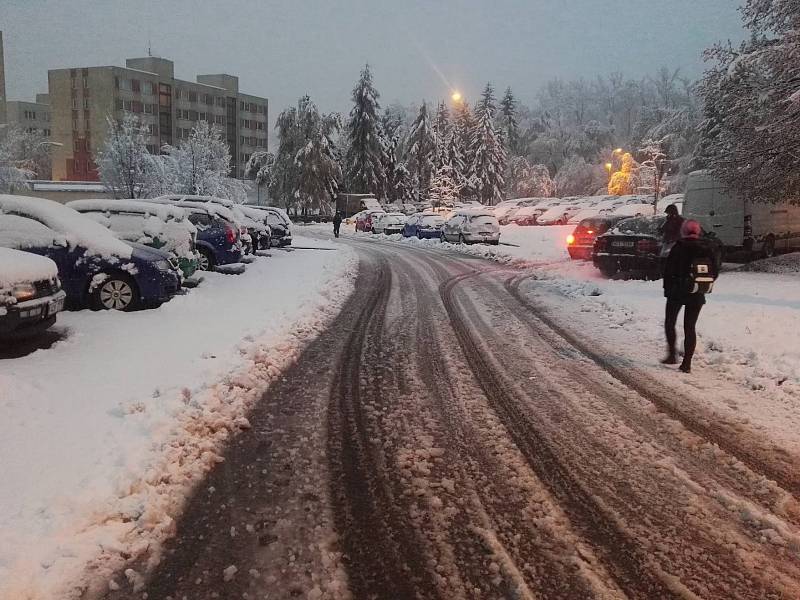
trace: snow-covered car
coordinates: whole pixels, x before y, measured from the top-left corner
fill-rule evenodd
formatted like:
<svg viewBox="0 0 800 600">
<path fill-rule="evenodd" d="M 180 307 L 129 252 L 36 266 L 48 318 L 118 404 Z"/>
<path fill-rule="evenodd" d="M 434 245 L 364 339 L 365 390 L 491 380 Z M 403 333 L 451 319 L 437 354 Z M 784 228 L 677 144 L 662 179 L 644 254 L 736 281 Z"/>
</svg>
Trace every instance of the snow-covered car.
<svg viewBox="0 0 800 600">
<path fill-rule="evenodd" d="M 56 263 L 60 279 L 68 301 L 72 306 L 99 309 L 131 310 L 144 306 L 156 306 L 170 299 L 180 290 L 181 282 L 176 263 L 171 262 L 169 253 L 130 242 L 124 242 L 106 228 L 68 207 L 50 200 L 10 195 L 0 195 L 0 247 L 12 248 L 46 256 Z"/>
<path fill-rule="evenodd" d="M 525 206 L 517 209 L 507 216 L 505 220 L 508 224 L 515 224 L 521 226 L 531 226 L 536 224 L 536 220 L 541 211 L 535 206 Z"/>
<path fill-rule="evenodd" d="M 187 218 L 186 210 L 177 206 L 161 205 L 133 200 L 107 199 L 89 199 L 70 201 L 66 205 L 112 231 L 121 239 L 141 244 L 168 252 L 174 257 L 184 278 L 191 277 L 199 267 L 199 260 L 196 250 L 196 241 L 197 229 Z"/>
<path fill-rule="evenodd" d="M 582 206 L 575 204 L 562 204 L 549 208 L 536 218 L 536 225 L 565 225 L 573 215 L 582 210 Z"/>
<path fill-rule="evenodd" d="M 387 213 L 379 214 L 373 222 L 372 231 L 376 234 L 384 234 L 388 235 L 401 233 L 407 219 L 406 214 L 399 212 L 392 213 Z"/>
<path fill-rule="evenodd" d="M 416 237 L 420 239 L 439 239 L 441 236 L 441 231 L 445 221 L 444 217 L 435 213 L 420 213 L 409 217 L 403 228 L 402 233 L 404 237 Z"/>
<path fill-rule="evenodd" d="M 381 210 L 368 210 L 358 215 L 355 225 L 356 231 L 371 232 L 372 230 L 375 219 L 380 215 L 385 214 L 385 211 Z"/>
<path fill-rule="evenodd" d="M 212 202 L 197 202 L 188 200 L 175 202 L 167 199 L 158 198 L 142 200 L 149 203 L 178 206 L 189 213 L 187 219 L 197 228 L 196 245 L 200 269 L 208 272 L 216 268 L 241 262 L 243 252 L 240 237 L 240 229 L 232 212 L 222 205 Z"/>
<path fill-rule="evenodd" d="M 278 247 L 284 247 L 292 244 L 292 238 L 291 221 L 288 215 L 284 210 L 277 207 L 256 205 L 244 205 L 242 206 L 257 211 L 261 211 L 266 214 L 266 222 L 270 229 L 270 245 Z"/>
<path fill-rule="evenodd" d="M 51 259 L 22 251 L 0 247 L 0 341 L 32 336 L 44 331 L 56 322 L 57 314 L 63 309 L 66 295 L 62 289 L 58 275 L 58 267 Z"/>
<path fill-rule="evenodd" d="M 582 259 L 587 260 L 591 258 L 595 240 L 600 235 L 605 233 L 624 218 L 624 217 L 595 215 L 591 217 L 583 219 L 579 222 L 571 234 L 567 235 L 567 247 L 570 257 L 574 260 Z"/>
<path fill-rule="evenodd" d="M 496 217 L 490 211 L 477 209 L 463 209 L 455 212 L 445 223 L 442 229 L 441 241 L 466 244 L 477 243 L 499 244 L 500 234 L 500 226 Z"/>
<path fill-rule="evenodd" d="M 256 220 L 248 216 L 240 209 L 241 205 L 231 200 L 214 196 L 177 194 L 168 194 L 155 198 L 155 200 L 166 200 L 173 203 L 187 202 L 210 203 L 221 205 L 229 210 L 233 216 L 233 220 L 239 228 L 239 239 L 244 254 L 252 254 L 258 248 L 266 244 L 266 240 L 261 240 L 261 237 L 269 235 L 269 227 L 264 223 Z"/>
<path fill-rule="evenodd" d="M 632 204 L 625 204 L 614 209 L 610 214 L 612 215 L 624 217 L 653 216 L 655 213 L 655 209 L 652 203 L 647 204 L 643 203 L 636 203 Z"/>
</svg>

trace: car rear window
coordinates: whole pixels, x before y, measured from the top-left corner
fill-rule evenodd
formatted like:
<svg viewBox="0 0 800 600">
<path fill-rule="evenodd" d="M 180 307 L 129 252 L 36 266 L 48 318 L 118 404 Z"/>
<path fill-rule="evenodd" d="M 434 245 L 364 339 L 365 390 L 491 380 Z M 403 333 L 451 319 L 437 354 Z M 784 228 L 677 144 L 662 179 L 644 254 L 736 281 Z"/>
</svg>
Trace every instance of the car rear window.
<svg viewBox="0 0 800 600">
<path fill-rule="evenodd" d="M 656 217 L 639 217 L 626 219 L 618 223 L 612 231 L 612 233 L 626 235 L 657 235 L 659 229 L 665 220 L 665 216 L 658 216 Z"/>
<path fill-rule="evenodd" d="M 432 216 L 426 216 L 421 219 L 420 225 L 425 226 L 436 226 L 441 225 L 446 221 L 440 216 L 430 215 Z"/>
<path fill-rule="evenodd" d="M 497 218 L 493 216 L 485 215 L 487 216 L 482 215 L 480 216 L 471 217 L 470 221 L 472 224 L 481 225 L 490 225 L 498 226 L 499 224 Z"/>
</svg>

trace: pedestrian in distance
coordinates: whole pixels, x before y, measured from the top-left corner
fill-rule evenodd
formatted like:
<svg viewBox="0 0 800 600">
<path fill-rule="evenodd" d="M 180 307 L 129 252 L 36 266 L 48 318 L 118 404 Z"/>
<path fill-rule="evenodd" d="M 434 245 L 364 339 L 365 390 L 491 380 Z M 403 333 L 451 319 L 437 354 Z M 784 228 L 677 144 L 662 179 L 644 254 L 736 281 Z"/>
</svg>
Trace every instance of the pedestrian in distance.
<svg viewBox="0 0 800 600">
<path fill-rule="evenodd" d="M 665 322 L 665 330 L 667 345 L 667 356 L 661 362 L 665 364 L 676 364 L 676 324 L 681 308 L 684 307 L 684 357 L 679 369 L 687 374 L 691 372 L 692 359 L 696 348 L 696 324 L 707 294 L 711 293 L 715 281 L 718 275 L 713 249 L 708 241 L 702 238 L 702 229 L 699 223 L 693 220 L 685 220 L 681 226 L 679 239 L 675 242 L 666 259 L 663 280 L 664 295 L 666 299 Z"/>
<path fill-rule="evenodd" d="M 662 257 L 667 255 L 672 247 L 680 238 L 681 227 L 685 220 L 679 213 L 677 206 L 675 204 L 671 204 L 666 207 L 665 212 L 667 216 L 665 221 L 660 228 L 660 232 L 662 236 Z"/>
<path fill-rule="evenodd" d="M 342 222 L 342 218 L 341 214 L 338 210 L 333 217 L 333 222 L 334 234 L 337 239 L 339 237 L 340 227 Z"/>
</svg>

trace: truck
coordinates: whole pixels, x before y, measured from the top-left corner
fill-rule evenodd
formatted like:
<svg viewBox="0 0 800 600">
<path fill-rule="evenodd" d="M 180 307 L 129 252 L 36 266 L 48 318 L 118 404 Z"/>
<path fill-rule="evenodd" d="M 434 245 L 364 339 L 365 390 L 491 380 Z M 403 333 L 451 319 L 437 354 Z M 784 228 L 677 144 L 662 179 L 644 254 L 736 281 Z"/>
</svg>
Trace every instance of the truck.
<svg viewBox="0 0 800 600">
<path fill-rule="evenodd" d="M 352 216 L 359 212 L 366 210 L 382 210 L 382 206 L 375 196 L 371 194 L 347 194 L 343 193 L 338 195 L 336 202 L 336 210 L 341 213 L 342 217 L 347 218 Z"/>
<path fill-rule="evenodd" d="M 740 255 L 747 260 L 774 256 L 778 252 L 800 251 L 800 204 L 784 201 L 776 203 L 760 202 L 749 200 L 729 189 L 708 171 L 694 171 L 688 177 L 682 214 L 684 218 L 698 221 L 706 231 L 713 233 L 721 242 L 728 256 Z"/>
</svg>

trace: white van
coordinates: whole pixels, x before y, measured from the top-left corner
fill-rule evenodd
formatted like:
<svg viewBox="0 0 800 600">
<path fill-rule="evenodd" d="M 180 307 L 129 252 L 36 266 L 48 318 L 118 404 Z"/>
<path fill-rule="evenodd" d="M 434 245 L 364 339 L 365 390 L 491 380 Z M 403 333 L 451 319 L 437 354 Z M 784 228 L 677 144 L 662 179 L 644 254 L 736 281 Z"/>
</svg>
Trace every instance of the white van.
<svg viewBox="0 0 800 600">
<path fill-rule="evenodd" d="M 728 251 L 745 251 L 750 256 L 769 257 L 780 251 L 800 250 L 800 205 L 794 205 L 784 202 L 774 204 L 749 201 L 730 191 L 707 171 L 697 171 L 689 174 L 682 213 L 684 218 L 698 220 L 706 231 L 714 232 Z"/>
</svg>

